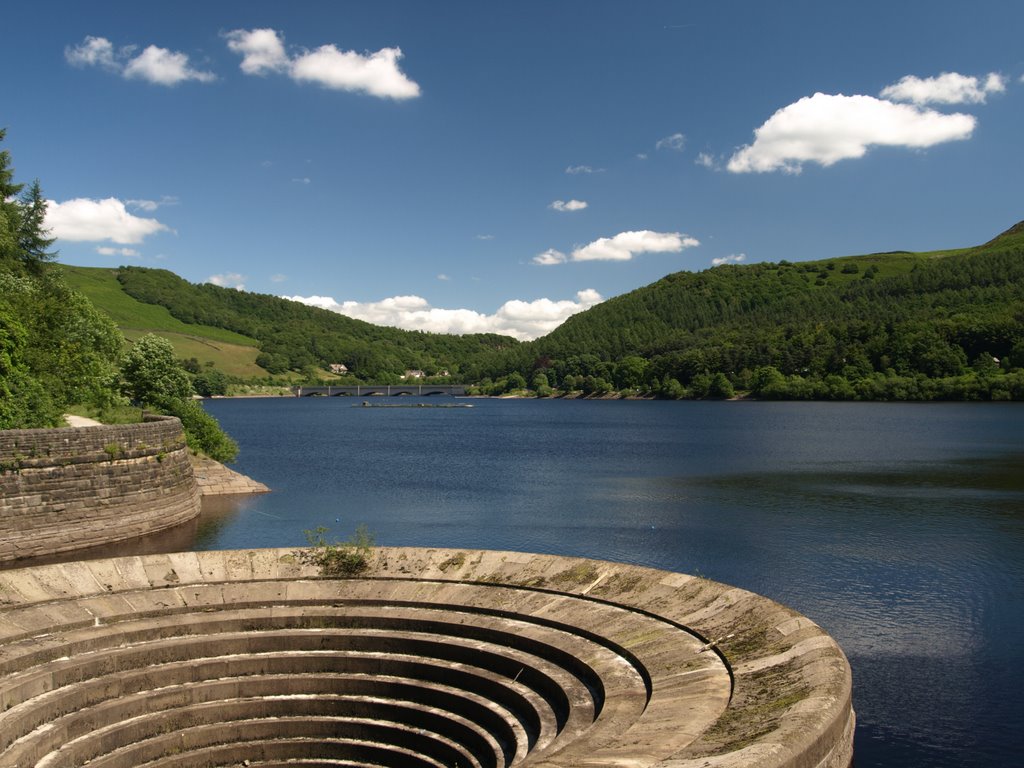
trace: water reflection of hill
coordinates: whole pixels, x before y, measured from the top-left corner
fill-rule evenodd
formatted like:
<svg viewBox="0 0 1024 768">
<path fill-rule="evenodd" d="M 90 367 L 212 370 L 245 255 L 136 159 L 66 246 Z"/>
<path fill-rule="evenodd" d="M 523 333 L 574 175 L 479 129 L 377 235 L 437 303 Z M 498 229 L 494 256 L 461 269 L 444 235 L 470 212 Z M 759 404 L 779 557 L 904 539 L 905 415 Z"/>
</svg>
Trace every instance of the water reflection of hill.
<svg viewBox="0 0 1024 768">
<path fill-rule="evenodd" d="M 208 496 L 203 498 L 200 516 L 195 521 L 196 525 L 194 535 L 191 543 L 186 549 L 208 549 L 215 544 L 220 533 L 232 520 L 254 500 L 253 494 L 230 494 L 228 495 Z"/>
</svg>

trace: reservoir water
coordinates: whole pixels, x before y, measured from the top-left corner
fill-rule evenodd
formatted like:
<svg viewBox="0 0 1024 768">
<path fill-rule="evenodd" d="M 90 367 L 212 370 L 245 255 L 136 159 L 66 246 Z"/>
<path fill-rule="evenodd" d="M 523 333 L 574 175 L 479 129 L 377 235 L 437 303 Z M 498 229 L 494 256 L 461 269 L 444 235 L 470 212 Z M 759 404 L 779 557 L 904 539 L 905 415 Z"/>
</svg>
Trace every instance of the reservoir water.
<svg viewBox="0 0 1024 768">
<path fill-rule="evenodd" d="M 274 494 L 207 506 L 191 546 L 202 549 L 302 545 L 304 530 L 323 525 L 341 539 L 365 522 L 380 544 L 521 550 L 617 560 L 706 576 L 770 596 L 809 616 L 839 640 L 853 667 L 857 766 L 987 766 L 1020 764 L 1024 735 L 1024 404 L 910 404 L 473 400 L 473 408 L 363 408 L 349 398 L 217 400 L 206 405 L 242 446 L 236 468 L 272 486 Z"/>
</svg>

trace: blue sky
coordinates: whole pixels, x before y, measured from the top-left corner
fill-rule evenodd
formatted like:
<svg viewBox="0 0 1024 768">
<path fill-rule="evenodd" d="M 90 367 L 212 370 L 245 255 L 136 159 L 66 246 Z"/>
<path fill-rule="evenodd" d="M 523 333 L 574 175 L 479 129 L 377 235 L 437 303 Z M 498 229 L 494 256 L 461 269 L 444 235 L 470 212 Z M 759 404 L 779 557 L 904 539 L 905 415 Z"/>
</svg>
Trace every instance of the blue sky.
<svg viewBox="0 0 1024 768">
<path fill-rule="evenodd" d="M 700 270 L 725 261 L 801 260 L 896 249 L 923 250 L 979 244 L 1022 219 L 1024 109 L 1024 4 L 1017 0 L 962 2 L 513 2 L 45 2 L 6 4 L 0 115 L 18 181 L 41 180 L 62 262 L 90 266 L 130 264 L 167 268 L 186 278 L 301 299 L 379 323 L 450 332 L 499 331 L 525 338 L 548 332 L 571 313 L 679 270 Z"/>
</svg>

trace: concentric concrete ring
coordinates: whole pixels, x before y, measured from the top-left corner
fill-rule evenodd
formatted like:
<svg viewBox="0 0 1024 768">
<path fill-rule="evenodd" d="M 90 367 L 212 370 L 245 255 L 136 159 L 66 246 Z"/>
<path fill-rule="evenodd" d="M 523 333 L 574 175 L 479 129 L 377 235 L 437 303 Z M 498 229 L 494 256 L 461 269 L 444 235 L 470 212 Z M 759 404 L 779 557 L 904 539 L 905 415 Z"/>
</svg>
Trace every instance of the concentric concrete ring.
<svg viewBox="0 0 1024 768">
<path fill-rule="evenodd" d="M 327 579 L 288 550 L 221 551 L 133 557 L 30 568 L 0 573 L 0 766 L 155 768 L 217 766 L 550 766 L 783 766 L 847 768 L 851 760 L 853 719 L 849 665 L 835 642 L 811 621 L 765 598 L 701 578 L 608 562 L 506 552 L 382 548 L 375 551 L 370 568 L 355 579 Z"/>
</svg>

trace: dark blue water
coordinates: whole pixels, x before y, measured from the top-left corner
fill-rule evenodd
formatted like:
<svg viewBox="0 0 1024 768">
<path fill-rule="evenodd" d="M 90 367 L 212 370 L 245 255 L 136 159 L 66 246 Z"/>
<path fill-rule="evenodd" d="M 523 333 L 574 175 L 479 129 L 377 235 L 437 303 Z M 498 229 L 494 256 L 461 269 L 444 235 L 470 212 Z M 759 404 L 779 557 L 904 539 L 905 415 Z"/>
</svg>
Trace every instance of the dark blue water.
<svg viewBox="0 0 1024 768">
<path fill-rule="evenodd" d="M 340 539 L 365 522 L 381 544 L 525 550 L 618 560 L 702 575 L 769 595 L 811 617 L 838 639 L 853 664 L 857 725 L 856 766 L 987 766 L 1020 764 L 1024 733 L 1024 405 L 936 404 L 625 402 L 475 400 L 473 409 L 361 408 L 345 398 L 222 400 L 206 404 L 243 449 L 235 467 L 276 489 L 272 494 L 206 510 L 194 547 L 223 548 L 301 545 L 304 531 L 324 524 Z"/>
</svg>

